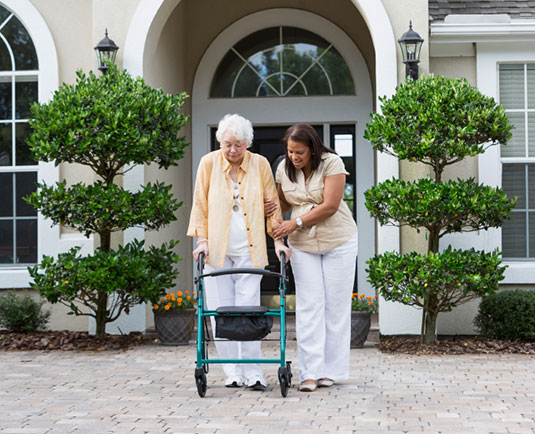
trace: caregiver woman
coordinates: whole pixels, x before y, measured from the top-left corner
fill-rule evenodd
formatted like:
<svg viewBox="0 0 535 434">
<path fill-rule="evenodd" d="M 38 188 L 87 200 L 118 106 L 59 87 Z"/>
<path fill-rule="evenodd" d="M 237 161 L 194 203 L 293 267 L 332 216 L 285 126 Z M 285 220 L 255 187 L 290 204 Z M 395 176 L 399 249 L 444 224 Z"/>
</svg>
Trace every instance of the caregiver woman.
<svg viewBox="0 0 535 434">
<path fill-rule="evenodd" d="M 291 209 L 291 219 L 283 222 L 273 232 L 274 239 L 287 236 L 291 250 L 291 261 L 296 287 L 296 330 L 298 349 L 300 386 L 298 390 L 310 392 L 319 387 L 327 387 L 348 377 L 349 364 L 351 306 L 357 250 L 357 226 L 346 203 L 342 200 L 347 172 L 341 159 L 334 151 L 324 146 L 314 128 L 307 124 L 297 124 L 287 130 L 283 139 L 287 149 L 285 160 L 279 166 L 276 173 L 279 197 L 283 213 Z"/>
<path fill-rule="evenodd" d="M 198 168 L 188 231 L 186 235 L 197 238 L 197 248 L 192 252 L 196 261 L 202 251 L 206 259 L 206 272 L 210 273 L 222 268 L 262 268 L 268 264 L 265 231 L 265 208 L 271 216 L 267 221 L 267 231 L 271 234 L 272 223 L 277 224 L 281 217 L 276 188 L 269 163 L 266 158 L 247 150 L 253 139 L 253 129 L 250 121 L 238 115 L 225 115 L 219 123 L 216 136 L 221 148 L 204 156 Z M 249 274 L 234 274 L 215 277 L 209 277 L 204 280 L 206 292 L 207 309 L 214 310 L 220 306 L 251 306 L 260 305 L 260 285 L 261 275 Z M 256 390 L 265 390 L 266 384 L 259 364 L 233 364 L 223 365 L 227 378 L 225 383 L 226 387 L 240 387 L 244 384 Z M 216 340 L 216 346 L 220 359 L 261 359 L 261 342 L 241 342 Z M 275 241 L 279 251 L 284 250 L 289 258 L 289 250 L 279 241 Z M 269 200 L 270 205 L 265 205 L 264 200 Z"/>
</svg>

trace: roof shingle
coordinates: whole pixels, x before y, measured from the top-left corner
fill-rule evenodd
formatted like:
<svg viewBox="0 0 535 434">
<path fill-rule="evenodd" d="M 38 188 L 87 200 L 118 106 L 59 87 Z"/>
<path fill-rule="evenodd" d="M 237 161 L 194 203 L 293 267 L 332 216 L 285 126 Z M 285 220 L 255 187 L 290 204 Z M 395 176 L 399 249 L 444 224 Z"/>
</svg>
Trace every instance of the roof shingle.
<svg viewBox="0 0 535 434">
<path fill-rule="evenodd" d="M 438 21 L 443 20 L 445 16 L 452 14 L 507 14 L 513 18 L 526 18 L 535 17 L 535 1 L 507 0 L 481 0 L 477 1 L 469 0 L 429 0 L 429 13 L 433 20 Z"/>
</svg>

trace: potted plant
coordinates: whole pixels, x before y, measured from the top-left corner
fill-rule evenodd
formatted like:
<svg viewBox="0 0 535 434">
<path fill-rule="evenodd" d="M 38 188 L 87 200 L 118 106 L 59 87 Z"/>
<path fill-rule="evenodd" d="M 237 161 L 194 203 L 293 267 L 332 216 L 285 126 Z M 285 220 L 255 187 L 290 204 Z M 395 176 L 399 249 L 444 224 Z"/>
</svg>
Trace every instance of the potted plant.
<svg viewBox="0 0 535 434">
<path fill-rule="evenodd" d="M 367 338 L 371 324 L 371 314 L 376 312 L 377 308 L 377 296 L 373 297 L 370 296 L 366 297 L 365 294 L 353 293 L 351 303 L 351 348 L 362 348 Z"/>
<path fill-rule="evenodd" d="M 161 298 L 159 302 L 153 305 L 155 327 L 159 342 L 163 345 L 187 345 L 192 335 L 195 322 L 195 308 L 196 302 L 194 292 L 184 291 L 169 294 Z"/>
</svg>

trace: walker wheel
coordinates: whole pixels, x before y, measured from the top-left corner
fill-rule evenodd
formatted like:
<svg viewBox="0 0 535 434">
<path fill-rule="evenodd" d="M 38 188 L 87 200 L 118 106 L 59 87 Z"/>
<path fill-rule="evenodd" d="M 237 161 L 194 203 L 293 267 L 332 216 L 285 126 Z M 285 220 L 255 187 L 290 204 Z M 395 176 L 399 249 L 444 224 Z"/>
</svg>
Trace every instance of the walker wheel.
<svg viewBox="0 0 535 434">
<path fill-rule="evenodd" d="M 291 371 L 291 362 L 289 361 L 287 362 L 286 363 L 287 376 L 288 382 L 288 386 L 291 386 L 292 384 L 292 379 L 293 375 Z"/>
<path fill-rule="evenodd" d="M 290 382 L 289 379 L 290 378 L 286 367 L 280 367 L 278 373 L 281 392 L 282 396 L 285 397 L 287 396 Z"/>
<path fill-rule="evenodd" d="M 207 380 L 206 375 L 204 371 L 204 368 L 197 368 L 195 371 L 195 380 L 197 388 L 198 393 L 201 398 L 205 396 L 207 387 Z"/>
</svg>

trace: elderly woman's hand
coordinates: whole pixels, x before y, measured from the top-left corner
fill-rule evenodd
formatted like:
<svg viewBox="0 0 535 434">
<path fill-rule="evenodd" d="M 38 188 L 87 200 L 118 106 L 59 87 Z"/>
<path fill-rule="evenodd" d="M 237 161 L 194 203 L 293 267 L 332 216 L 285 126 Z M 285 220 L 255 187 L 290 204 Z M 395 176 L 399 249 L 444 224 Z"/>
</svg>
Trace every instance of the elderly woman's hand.
<svg viewBox="0 0 535 434">
<path fill-rule="evenodd" d="M 290 258 L 291 254 L 291 249 L 284 244 L 282 240 L 276 239 L 274 242 L 275 251 L 276 255 L 280 262 L 280 256 L 281 252 L 285 253 L 285 258 L 287 263 L 288 262 Z"/>
<path fill-rule="evenodd" d="M 277 203 L 265 198 L 264 199 L 264 211 L 265 217 L 271 217 L 276 211 L 278 206 Z"/>
<path fill-rule="evenodd" d="M 285 237 L 296 230 L 297 229 L 297 225 L 294 218 L 291 220 L 281 221 L 279 225 L 273 228 L 273 238 L 276 239 L 280 239 Z"/>
<path fill-rule="evenodd" d="M 203 263 L 206 263 L 206 257 L 207 259 L 209 253 L 208 248 L 208 241 L 206 240 L 198 240 L 197 242 L 197 246 L 193 251 L 192 253 L 195 261 L 198 261 L 198 258 L 200 253 L 204 253 L 204 258 Z"/>
</svg>

